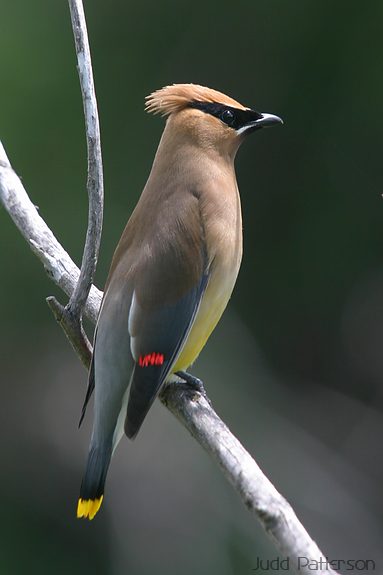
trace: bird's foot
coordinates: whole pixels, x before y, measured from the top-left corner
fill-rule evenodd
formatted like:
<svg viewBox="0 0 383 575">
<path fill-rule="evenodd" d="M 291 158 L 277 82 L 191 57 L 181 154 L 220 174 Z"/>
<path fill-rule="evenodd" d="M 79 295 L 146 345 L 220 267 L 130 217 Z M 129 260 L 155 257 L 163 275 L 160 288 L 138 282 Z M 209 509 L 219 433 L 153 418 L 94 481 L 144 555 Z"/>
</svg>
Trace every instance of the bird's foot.
<svg viewBox="0 0 383 575">
<path fill-rule="evenodd" d="M 174 374 L 183 380 L 191 390 L 199 392 L 210 404 L 210 401 L 206 393 L 202 380 L 194 376 L 187 372 L 183 371 L 179 371 Z"/>
</svg>

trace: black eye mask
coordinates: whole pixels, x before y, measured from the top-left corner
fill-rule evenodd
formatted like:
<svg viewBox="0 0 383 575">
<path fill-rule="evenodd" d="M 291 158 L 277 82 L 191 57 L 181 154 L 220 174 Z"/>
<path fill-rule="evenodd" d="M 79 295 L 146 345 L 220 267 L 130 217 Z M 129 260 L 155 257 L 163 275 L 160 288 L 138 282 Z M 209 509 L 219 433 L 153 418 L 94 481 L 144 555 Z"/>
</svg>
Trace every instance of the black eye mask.
<svg viewBox="0 0 383 575">
<path fill-rule="evenodd" d="M 190 107 L 200 110 L 217 118 L 234 130 L 238 130 L 251 122 L 262 119 L 263 115 L 250 109 L 244 110 L 218 103 L 210 103 L 198 101 L 194 101 L 190 103 Z"/>
</svg>

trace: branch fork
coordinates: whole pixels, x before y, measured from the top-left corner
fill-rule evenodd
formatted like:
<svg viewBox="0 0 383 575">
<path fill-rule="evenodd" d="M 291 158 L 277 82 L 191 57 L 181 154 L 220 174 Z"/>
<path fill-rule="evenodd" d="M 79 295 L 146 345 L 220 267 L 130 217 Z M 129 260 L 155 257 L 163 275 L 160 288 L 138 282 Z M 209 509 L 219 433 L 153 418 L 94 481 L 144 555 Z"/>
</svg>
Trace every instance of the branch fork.
<svg viewBox="0 0 383 575">
<path fill-rule="evenodd" d="M 75 351 L 85 365 L 89 368 L 92 352 L 92 347 L 83 328 L 82 315 L 92 285 L 97 263 L 101 239 L 103 214 L 103 173 L 100 130 L 90 51 L 84 10 L 81 0 L 69 0 L 69 5 L 77 59 L 77 65 L 83 102 L 87 148 L 87 186 L 89 207 L 88 212 L 88 224 L 80 274 L 74 289 L 71 294 L 68 304 L 64 306 L 52 295 L 46 300 L 55 318 L 62 328 Z"/>
</svg>

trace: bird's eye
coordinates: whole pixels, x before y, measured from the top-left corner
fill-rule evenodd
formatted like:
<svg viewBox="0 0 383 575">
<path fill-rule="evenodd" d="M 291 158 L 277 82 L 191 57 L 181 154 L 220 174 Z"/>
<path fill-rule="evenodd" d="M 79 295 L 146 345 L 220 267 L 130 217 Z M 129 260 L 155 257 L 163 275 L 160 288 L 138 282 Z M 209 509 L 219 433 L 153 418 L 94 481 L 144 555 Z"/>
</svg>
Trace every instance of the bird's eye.
<svg viewBox="0 0 383 575">
<path fill-rule="evenodd" d="M 234 114 L 231 110 L 227 109 L 225 109 L 222 113 L 220 117 L 220 118 L 223 122 L 229 126 L 233 123 L 234 119 Z"/>
</svg>

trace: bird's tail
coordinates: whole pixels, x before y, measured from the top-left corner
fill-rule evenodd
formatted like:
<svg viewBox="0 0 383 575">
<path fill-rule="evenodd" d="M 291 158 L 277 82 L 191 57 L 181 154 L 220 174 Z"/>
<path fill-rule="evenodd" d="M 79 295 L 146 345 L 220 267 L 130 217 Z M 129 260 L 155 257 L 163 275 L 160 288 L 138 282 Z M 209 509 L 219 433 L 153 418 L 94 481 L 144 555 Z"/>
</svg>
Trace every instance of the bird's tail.
<svg viewBox="0 0 383 575">
<path fill-rule="evenodd" d="M 112 446 L 105 448 L 105 446 L 101 447 L 92 446 L 89 452 L 88 457 L 85 474 L 82 481 L 77 509 L 77 518 L 86 518 L 92 520 L 100 508 L 103 498 L 105 481 L 112 453 Z"/>
</svg>

